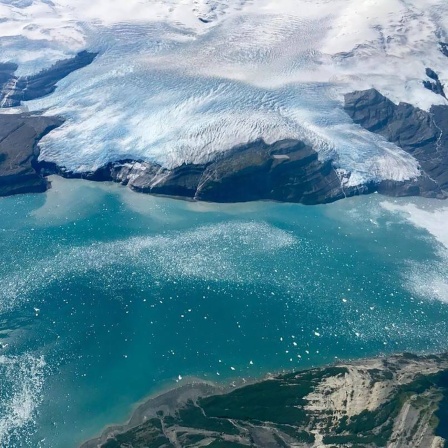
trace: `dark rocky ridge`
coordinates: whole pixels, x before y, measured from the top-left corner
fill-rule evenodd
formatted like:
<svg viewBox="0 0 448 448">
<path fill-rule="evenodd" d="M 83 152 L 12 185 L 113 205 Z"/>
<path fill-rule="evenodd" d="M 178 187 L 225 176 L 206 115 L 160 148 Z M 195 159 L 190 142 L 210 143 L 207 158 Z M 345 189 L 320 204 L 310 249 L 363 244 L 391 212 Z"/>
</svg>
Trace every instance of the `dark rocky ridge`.
<svg viewBox="0 0 448 448">
<path fill-rule="evenodd" d="M 55 91 L 57 82 L 64 78 L 74 71 L 82 68 L 92 63 L 97 54 L 84 51 L 77 54 L 75 57 L 57 62 L 53 66 L 34 75 L 23 77 L 18 77 L 14 74 L 18 67 L 15 63 L 0 63 L 0 107 L 4 108 L 20 106 L 23 101 L 33 100 L 50 94 Z"/>
<path fill-rule="evenodd" d="M 370 131 L 381 135 L 413 156 L 419 163 L 422 170 L 422 176 L 414 181 L 402 183 L 396 183 L 392 185 L 389 181 L 383 182 L 378 186 L 378 191 L 399 195 L 418 195 L 437 198 L 446 198 L 448 190 L 448 106 L 434 106 L 427 112 L 406 103 L 395 104 L 384 96 L 374 89 L 359 91 L 345 95 L 345 110 L 354 122 Z"/>
<path fill-rule="evenodd" d="M 45 135 L 53 129 L 61 125 L 64 121 L 58 118 L 39 116 L 27 114 L 10 114 L 5 115 L 0 115 L 0 196 L 4 196 L 21 193 L 36 192 L 42 192 L 47 190 L 49 182 L 38 171 L 36 164 L 38 153 L 37 142 Z"/>
<path fill-rule="evenodd" d="M 208 164 L 186 164 L 169 170 L 158 165 L 143 161 L 123 161 L 111 163 L 91 173 L 74 173 L 59 168 L 53 164 L 41 162 L 40 167 L 45 174 L 55 173 L 69 178 L 75 177 L 98 181 L 114 181 L 128 186 L 136 192 L 214 202 L 242 202 L 258 200 L 272 200 L 315 204 L 332 202 L 342 198 L 372 191 L 373 186 L 363 186 L 344 190 L 331 160 L 319 162 L 317 152 L 302 142 L 294 140 L 283 140 L 270 145 L 260 140 L 238 147 L 223 154 Z"/>
</svg>

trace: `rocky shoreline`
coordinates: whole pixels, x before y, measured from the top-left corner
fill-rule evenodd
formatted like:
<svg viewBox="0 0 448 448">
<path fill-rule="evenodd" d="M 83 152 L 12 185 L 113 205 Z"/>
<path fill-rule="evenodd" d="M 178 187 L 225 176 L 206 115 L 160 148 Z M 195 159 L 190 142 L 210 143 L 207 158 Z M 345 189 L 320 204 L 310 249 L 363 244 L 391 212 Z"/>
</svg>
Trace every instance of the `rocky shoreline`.
<svg viewBox="0 0 448 448">
<path fill-rule="evenodd" d="M 205 383 L 187 384 L 153 398 L 138 407 L 127 424 L 107 428 L 102 435 L 83 444 L 80 448 L 195 447 L 265 447 L 280 448 L 289 446 L 308 447 L 386 446 L 390 447 L 441 448 L 448 444 L 445 418 L 448 414 L 448 354 L 422 356 L 405 354 L 341 363 L 332 366 L 312 369 L 273 377 L 231 390 Z"/>
</svg>

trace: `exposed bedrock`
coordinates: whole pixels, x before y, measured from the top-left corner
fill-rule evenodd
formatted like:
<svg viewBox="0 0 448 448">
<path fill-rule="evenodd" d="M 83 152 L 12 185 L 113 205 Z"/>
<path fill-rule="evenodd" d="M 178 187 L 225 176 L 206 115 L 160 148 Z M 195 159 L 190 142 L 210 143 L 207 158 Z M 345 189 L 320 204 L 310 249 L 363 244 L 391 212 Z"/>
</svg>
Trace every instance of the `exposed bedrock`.
<svg viewBox="0 0 448 448">
<path fill-rule="evenodd" d="M 421 195 L 427 197 L 446 198 L 448 190 L 448 106 L 439 105 L 431 107 L 429 113 L 406 103 L 395 104 L 384 96 L 374 89 L 350 93 L 345 96 L 345 110 L 355 122 L 370 131 L 381 135 L 410 154 L 419 162 L 422 172 L 422 176 L 412 181 L 401 183 L 386 181 L 377 186 L 380 192 L 398 195 Z"/>
<path fill-rule="evenodd" d="M 21 193 L 38 192 L 46 191 L 48 187 L 48 181 L 36 169 L 36 162 L 38 154 L 37 144 L 40 139 L 54 128 L 62 124 L 63 120 L 53 117 L 35 116 L 27 114 L 10 114 L 5 115 L 0 115 L 0 196 L 4 196 Z"/>
<path fill-rule="evenodd" d="M 438 75 L 435 71 L 430 68 L 426 68 L 426 75 L 430 80 L 431 81 L 425 80 L 423 82 L 424 87 L 433 92 L 446 98 L 445 92 L 444 91 L 444 87 L 441 82 Z"/>
<path fill-rule="evenodd" d="M 111 180 L 122 183 L 139 192 L 215 202 L 241 202 L 257 200 L 273 200 L 314 204 L 331 202 L 345 197 L 369 192 L 371 187 L 364 186 L 344 190 L 331 161 L 319 161 L 317 152 L 302 142 L 294 140 L 283 140 L 270 145 L 261 140 L 232 149 L 208 164 L 200 165 L 188 164 L 169 170 L 157 165 L 146 162 L 124 161 L 111 163 L 92 173 L 77 174 L 64 171 L 51 164 L 41 163 L 42 170 L 48 173 L 56 172 L 64 177 L 80 177 L 98 181 Z"/>
<path fill-rule="evenodd" d="M 448 43 L 440 42 L 439 41 L 439 46 L 440 50 L 444 55 L 448 57 Z"/>
</svg>

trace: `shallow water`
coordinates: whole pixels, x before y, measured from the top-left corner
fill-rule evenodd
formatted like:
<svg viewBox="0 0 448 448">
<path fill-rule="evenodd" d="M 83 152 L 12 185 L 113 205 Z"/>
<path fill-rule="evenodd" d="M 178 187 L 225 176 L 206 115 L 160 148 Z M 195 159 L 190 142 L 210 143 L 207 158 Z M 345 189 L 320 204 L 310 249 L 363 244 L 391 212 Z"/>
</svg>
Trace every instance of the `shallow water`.
<svg viewBox="0 0 448 448">
<path fill-rule="evenodd" d="M 73 447 L 98 433 L 107 424 L 126 420 L 137 401 L 190 375 L 221 382 L 234 377 L 254 378 L 273 371 L 296 369 L 346 359 L 400 351 L 439 351 L 448 349 L 448 272 L 446 254 L 448 204 L 419 199 L 394 201 L 377 195 L 350 199 L 326 206 L 307 207 L 293 204 L 257 203 L 230 205 L 200 204 L 139 195 L 117 185 L 54 178 L 54 188 L 45 194 L 0 199 L 0 344 L 0 445 L 10 447 Z"/>
</svg>

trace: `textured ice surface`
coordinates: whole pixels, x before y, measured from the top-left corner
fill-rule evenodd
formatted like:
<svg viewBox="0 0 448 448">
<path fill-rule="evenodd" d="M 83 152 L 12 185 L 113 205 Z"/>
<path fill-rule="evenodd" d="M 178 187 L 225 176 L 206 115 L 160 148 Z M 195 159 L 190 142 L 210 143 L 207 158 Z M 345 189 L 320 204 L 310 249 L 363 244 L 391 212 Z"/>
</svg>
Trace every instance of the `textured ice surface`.
<svg viewBox="0 0 448 448">
<path fill-rule="evenodd" d="M 394 101 L 406 101 L 425 109 L 445 99 L 424 89 L 425 67 L 429 66 L 438 73 L 442 82 L 448 81 L 448 64 L 438 47 L 438 42 L 445 40 L 448 28 L 448 4 L 442 0 L 366 0 L 362 2 L 351 0 L 247 0 L 207 1 L 203 0 L 89 1 L 0 0 L 0 38 L 3 59 L 18 62 L 22 73 L 31 73 L 84 48 L 101 53 L 92 65 L 60 81 L 57 92 L 47 98 L 27 103 L 27 108 L 67 117 L 66 124 L 46 137 L 42 144 L 42 157 L 76 171 L 90 170 L 112 160 L 128 158 L 156 161 L 167 166 L 206 161 L 214 154 L 261 137 L 270 142 L 284 138 L 302 139 L 313 144 L 322 158 L 335 157 L 341 170 L 353 173 L 348 183 L 355 185 L 370 179 L 390 178 L 400 180 L 418 176 L 417 161 L 394 146 L 352 124 L 341 108 L 343 93 L 374 86 Z"/>
</svg>

